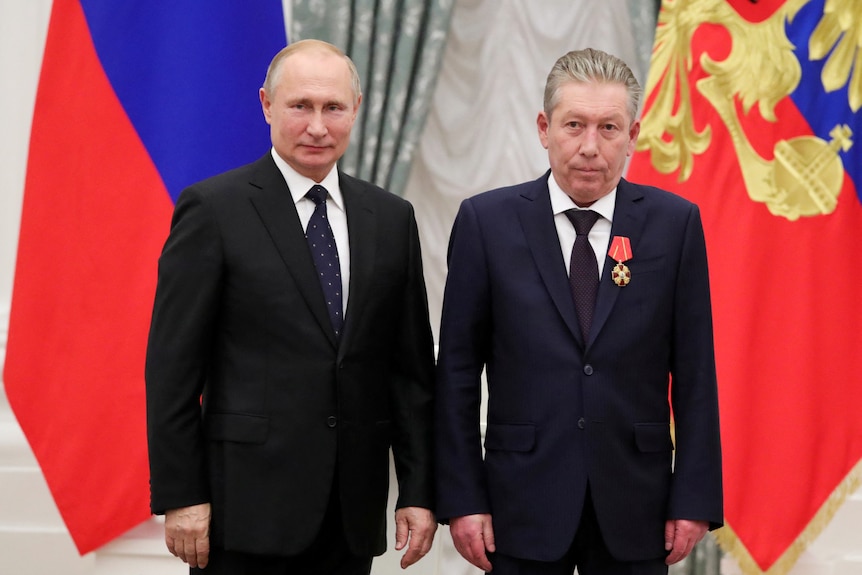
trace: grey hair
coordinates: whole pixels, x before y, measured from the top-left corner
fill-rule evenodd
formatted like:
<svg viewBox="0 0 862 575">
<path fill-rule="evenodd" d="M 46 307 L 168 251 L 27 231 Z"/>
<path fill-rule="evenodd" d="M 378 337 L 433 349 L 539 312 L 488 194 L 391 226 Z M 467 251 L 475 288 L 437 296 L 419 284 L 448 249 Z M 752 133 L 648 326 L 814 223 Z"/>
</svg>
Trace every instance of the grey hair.
<svg viewBox="0 0 862 575">
<path fill-rule="evenodd" d="M 356 67 L 352 60 L 340 49 L 336 46 L 324 41 L 313 39 L 307 39 L 292 43 L 281 50 L 274 56 L 268 68 L 264 83 L 262 87 L 267 96 L 271 97 L 281 69 L 281 63 L 290 56 L 301 51 L 310 50 L 316 50 L 329 52 L 343 58 L 348 66 L 351 77 L 351 86 L 354 96 L 354 103 L 358 101 L 361 95 L 361 89 L 360 78 Z"/>
<path fill-rule="evenodd" d="M 569 82 L 584 83 L 610 83 L 623 85 L 627 92 L 627 108 L 631 120 L 636 119 L 642 89 L 628 65 L 617 57 L 593 48 L 588 48 L 581 50 L 571 51 L 559 58 L 552 68 L 547 78 L 544 94 L 544 110 L 549 120 L 552 112 L 558 103 L 560 87 Z"/>
</svg>

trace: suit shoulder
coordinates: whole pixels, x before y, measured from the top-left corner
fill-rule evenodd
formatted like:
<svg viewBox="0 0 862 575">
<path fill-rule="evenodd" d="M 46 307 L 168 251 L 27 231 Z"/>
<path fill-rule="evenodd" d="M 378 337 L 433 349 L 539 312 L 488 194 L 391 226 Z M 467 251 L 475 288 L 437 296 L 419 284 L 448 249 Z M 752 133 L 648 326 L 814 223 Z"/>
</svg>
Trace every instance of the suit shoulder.
<svg viewBox="0 0 862 575">
<path fill-rule="evenodd" d="M 536 180 L 497 188 L 482 192 L 467 198 L 462 203 L 470 203 L 475 209 L 492 209 L 505 206 L 518 201 L 523 198 L 533 199 L 543 192 L 547 193 L 547 185 L 546 181 L 547 175 L 545 175 Z"/>
<path fill-rule="evenodd" d="M 277 169 L 271 159 L 267 155 L 257 161 L 233 168 L 191 184 L 181 192 L 181 196 L 194 194 L 203 197 L 217 197 L 236 190 L 240 186 L 247 185 L 254 181 L 265 167 L 267 160 L 272 163 L 272 167 Z"/>
<path fill-rule="evenodd" d="M 377 185 L 367 181 L 339 172 L 339 176 L 342 192 L 346 194 L 355 193 L 362 194 L 365 200 L 373 204 L 391 209 L 412 211 L 412 204 L 406 199 L 388 191 Z"/>
<path fill-rule="evenodd" d="M 644 198 L 658 206 L 663 206 L 669 209 L 688 211 L 693 209 L 697 209 L 697 205 L 693 202 L 675 193 L 653 186 L 633 183 L 620 180 L 637 194 L 641 194 Z"/>
</svg>

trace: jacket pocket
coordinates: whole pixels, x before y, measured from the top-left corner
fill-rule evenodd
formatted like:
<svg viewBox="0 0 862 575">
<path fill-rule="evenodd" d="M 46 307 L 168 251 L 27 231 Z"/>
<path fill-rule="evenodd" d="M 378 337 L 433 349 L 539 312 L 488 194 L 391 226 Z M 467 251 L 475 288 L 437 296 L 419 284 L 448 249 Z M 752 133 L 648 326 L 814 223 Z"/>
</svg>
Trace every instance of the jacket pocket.
<svg viewBox="0 0 862 575">
<path fill-rule="evenodd" d="M 636 423 L 634 426 L 636 445 L 641 452 L 663 452 L 672 451 L 674 448 L 670 433 L 670 425 L 667 423 Z"/>
<path fill-rule="evenodd" d="M 485 447 L 488 450 L 495 450 L 525 452 L 532 450 L 535 444 L 535 426 L 531 424 L 499 424 L 489 423 L 486 430 Z"/>
<path fill-rule="evenodd" d="M 266 441 L 269 429 L 269 417 L 234 413 L 212 413 L 205 416 L 205 432 L 208 439 L 219 441 L 231 441 L 235 442 L 261 444 Z"/>
</svg>

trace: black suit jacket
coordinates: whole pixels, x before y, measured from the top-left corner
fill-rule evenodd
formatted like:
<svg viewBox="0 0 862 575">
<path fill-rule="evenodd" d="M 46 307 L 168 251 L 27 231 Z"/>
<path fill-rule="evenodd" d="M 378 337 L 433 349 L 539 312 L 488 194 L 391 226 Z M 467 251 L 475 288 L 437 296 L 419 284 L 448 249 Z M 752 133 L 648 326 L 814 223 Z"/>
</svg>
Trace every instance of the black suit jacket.
<svg viewBox="0 0 862 575">
<path fill-rule="evenodd" d="M 296 209 L 286 184 L 269 153 L 256 162 L 195 184 L 182 192 L 176 204 L 171 231 L 159 261 L 159 277 L 146 360 L 147 408 L 152 508 L 155 513 L 203 502 L 213 502 L 212 542 L 230 550 L 277 555 L 297 554 L 311 543 L 324 516 L 333 480 L 337 477 L 347 539 L 356 555 L 377 555 L 385 551 L 385 510 L 388 493 L 389 447 L 393 451 L 399 483 L 398 506 L 433 507 L 431 414 L 433 379 L 433 350 L 416 223 L 409 203 L 370 184 L 338 173 L 346 208 L 351 257 L 350 293 L 341 341 L 336 340 Z"/>
<path fill-rule="evenodd" d="M 463 202 L 450 238 L 449 269 L 442 316 L 437 389 L 438 517 L 443 519 L 477 513 L 491 513 L 499 553 L 546 562 L 559 559 L 571 544 L 579 524 L 588 483 L 601 529 L 611 553 L 621 561 L 641 560 L 664 556 L 664 522 L 668 519 L 707 520 L 717 527 L 722 521 L 721 461 L 711 314 L 705 245 L 698 209 L 677 195 L 620 180 L 611 234 L 631 239 L 631 284 L 620 288 L 611 279 L 612 260 L 606 260 L 588 341 L 581 335 L 552 213 L 546 175 L 538 180 L 476 196 Z M 487 369 L 488 413 L 483 456 L 479 430 L 480 373 Z M 672 442 L 669 376 L 676 432 Z"/>
</svg>

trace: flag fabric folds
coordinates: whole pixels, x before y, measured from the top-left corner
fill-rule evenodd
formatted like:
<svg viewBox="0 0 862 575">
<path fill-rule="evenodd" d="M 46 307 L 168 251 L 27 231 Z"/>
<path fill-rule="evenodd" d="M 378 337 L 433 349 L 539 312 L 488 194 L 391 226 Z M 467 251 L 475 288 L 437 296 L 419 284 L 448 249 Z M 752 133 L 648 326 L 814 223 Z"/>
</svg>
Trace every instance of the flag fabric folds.
<svg viewBox="0 0 862 575">
<path fill-rule="evenodd" d="M 726 527 L 718 538 L 737 558 L 746 573 L 786 574 L 808 543 L 821 531 L 846 496 L 859 485 L 862 450 L 862 385 L 862 333 L 856 325 L 862 316 L 862 298 L 855 280 L 862 237 L 862 83 L 862 14 L 853 0 L 800 0 L 751 2 L 743 0 L 664 0 L 659 18 L 638 147 L 627 175 L 631 180 L 661 186 L 695 201 L 701 208 L 707 241 L 713 299 L 724 462 Z M 630 266 L 636 278 L 636 260 Z"/>
<path fill-rule="evenodd" d="M 80 554 L 94 550 L 149 517 L 143 367 L 159 252 L 168 232 L 173 203 L 183 186 L 257 158 L 269 148 L 268 128 L 263 119 L 257 95 L 271 57 L 287 43 L 281 1 L 199 3 L 188 0 L 113 2 L 109 0 L 54 0 L 33 119 L 4 375 L 6 395 L 39 463 L 55 501 Z"/>
</svg>

